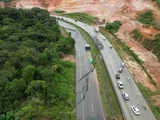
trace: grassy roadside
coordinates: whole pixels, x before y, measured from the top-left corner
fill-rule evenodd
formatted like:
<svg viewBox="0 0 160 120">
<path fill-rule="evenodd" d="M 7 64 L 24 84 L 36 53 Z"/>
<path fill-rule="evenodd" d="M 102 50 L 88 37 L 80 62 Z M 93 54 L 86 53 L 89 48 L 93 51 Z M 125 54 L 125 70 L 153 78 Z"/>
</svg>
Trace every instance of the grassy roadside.
<svg viewBox="0 0 160 120">
<path fill-rule="evenodd" d="M 86 23 L 90 25 L 96 23 L 98 19 L 97 17 L 92 16 L 85 13 L 82 13 L 77 12 L 73 13 L 69 13 L 61 14 L 63 16 L 74 19 L 78 21 L 80 21 L 84 23 Z"/>
<path fill-rule="evenodd" d="M 66 11 L 62 10 L 54 10 L 54 13 L 64 13 Z"/>
<path fill-rule="evenodd" d="M 125 55 L 124 57 L 124 54 L 127 54 L 131 59 L 132 60 L 137 62 L 142 68 L 146 73 L 150 79 L 150 82 L 153 84 L 155 84 L 151 77 L 150 76 L 146 71 L 146 70 L 143 65 L 143 63 L 138 57 L 131 49 L 130 51 L 130 48 L 118 39 L 117 39 L 103 28 L 100 28 L 100 32 L 106 37 L 113 46 L 121 58 L 124 59 Z M 138 88 L 139 88 L 151 109 L 154 114 L 158 120 L 160 120 L 160 106 L 155 106 L 153 101 L 151 100 L 151 96 L 156 95 L 160 95 L 160 91 L 152 92 L 151 90 L 139 83 L 137 83 Z"/>
<path fill-rule="evenodd" d="M 112 87 L 112 85 L 109 78 L 108 74 L 103 61 L 100 56 L 100 53 L 96 46 L 92 40 L 92 39 L 84 30 L 77 26 L 73 24 L 71 24 L 79 30 L 87 42 L 87 43 L 91 45 L 91 51 L 90 49 L 93 58 L 95 62 L 96 63 L 98 63 L 98 61 L 97 61 L 98 59 L 101 65 L 102 71 L 99 70 L 101 69 L 99 68 L 98 64 L 95 64 L 96 69 L 100 87 L 98 88 L 100 88 L 100 92 L 102 101 L 105 114 L 107 117 L 109 119 L 113 117 L 114 117 L 118 120 L 122 120 L 123 119 L 122 116 L 119 105 L 118 103 Z M 104 76 L 106 83 L 107 83 L 108 93 L 110 97 L 112 107 L 113 115 L 110 110 L 110 106 L 107 97 L 106 99 L 106 95 L 104 87 L 102 80 L 101 74 L 100 72 L 102 72 L 102 73 Z M 96 60 L 95 55 L 96 53 L 97 58 Z"/>
<path fill-rule="evenodd" d="M 65 28 L 61 26 L 60 25 L 61 34 L 66 37 L 70 35 L 69 34 Z"/>
</svg>

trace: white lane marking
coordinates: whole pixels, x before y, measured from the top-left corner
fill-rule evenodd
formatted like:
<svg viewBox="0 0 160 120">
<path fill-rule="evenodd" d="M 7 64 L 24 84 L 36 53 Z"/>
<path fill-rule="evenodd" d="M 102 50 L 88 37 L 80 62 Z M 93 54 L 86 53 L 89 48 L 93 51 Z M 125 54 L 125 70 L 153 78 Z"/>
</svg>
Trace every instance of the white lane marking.
<svg viewBox="0 0 160 120">
<path fill-rule="evenodd" d="M 86 72 L 88 72 L 88 69 L 86 67 Z"/>
<path fill-rule="evenodd" d="M 82 99 L 82 110 L 83 120 L 84 120 L 84 103 Z M 81 100 L 83 97 L 83 91 L 81 94 Z M 82 85 L 81 87 L 81 92 L 82 90 Z"/>
<path fill-rule="evenodd" d="M 91 104 L 92 113 L 93 112 L 94 112 L 93 108 L 93 104 Z"/>
<path fill-rule="evenodd" d="M 91 94 L 89 93 L 89 96 L 90 96 L 90 103 L 91 103 L 91 111 L 94 112 L 94 109 L 93 110 L 92 97 Z M 89 82 L 90 83 L 90 82 Z M 89 85 L 90 85 L 90 84 Z"/>
<path fill-rule="evenodd" d="M 97 85 L 99 84 L 97 84 L 96 83 L 97 92 L 98 90 L 98 94 L 99 98 L 98 96 L 100 102 L 101 110 L 102 110 L 103 120 L 105 120 L 104 113 L 102 106 L 102 102 L 101 102 L 99 89 Z M 98 83 L 97 78 L 97 76 L 95 76 L 96 82 Z M 95 69 L 94 72 L 96 73 Z M 95 74 L 94 73 L 94 75 L 95 75 Z"/>
<path fill-rule="evenodd" d="M 82 99 L 82 112 L 83 120 L 84 120 L 84 101 Z M 81 71 L 81 59 L 79 60 L 80 68 L 80 77 L 81 79 L 81 74 L 82 76 Z M 81 94 L 81 100 L 83 97 L 83 91 Z M 80 56 L 80 50 L 79 52 L 79 58 Z M 82 90 L 82 85 L 81 87 L 81 92 Z"/>
</svg>

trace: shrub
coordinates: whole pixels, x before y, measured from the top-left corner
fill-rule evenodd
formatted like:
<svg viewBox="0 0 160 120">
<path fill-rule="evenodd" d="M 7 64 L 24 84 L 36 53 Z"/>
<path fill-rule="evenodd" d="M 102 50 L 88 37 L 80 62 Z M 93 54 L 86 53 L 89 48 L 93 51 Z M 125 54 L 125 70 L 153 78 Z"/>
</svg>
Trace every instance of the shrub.
<svg viewBox="0 0 160 120">
<path fill-rule="evenodd" d="M 133 38 L 136 40 L 137 40 L 143 37 L 141 33 L 138 29 L 134 29 L 131 33 L 133 34 Z"/>
<path fill-rule="evenodd" d="M 144 13 L 142 13 L 137 16 L 137 20 L 141 22 L 146 25 L 151 26 L 152 26 L 157 29 L 160 29 L 160 25 L 157 24 L 153 16 L 153 14 L 151 10 L 149 10 Z"/>
<path fill-rule="evenodd" d="M 118 32 L 119 29 L 121 25 L 121 22 L 119 21 L 115 21 L 111 23 L 107 23 L 105 27 L 109 32 L 114 33 Z"/>
<path fill-rule="evenodd" d="M 58 13 L 64 13 L 66 11 L 60 10 L 56 10 L 53 12 Z"/>
<path fill-rule="evenodd" d="M 160 34 L 157 34 L 154 40 L 149 39 L 145 39 L 142 44 L 143 44 L 144 47 L 149 50 L 153 52 L 158 58 L 159 60 L 160 58 Z"/>
<path fill-rule="evenodd" d="M 154 20 L 152 11 L 150 10 L 147 11 L 147 12 L 140 14 L 137 18 L 139 21 L 145 24 L 149 25 L 153 25 L 154 24 Z"/>
</svg>

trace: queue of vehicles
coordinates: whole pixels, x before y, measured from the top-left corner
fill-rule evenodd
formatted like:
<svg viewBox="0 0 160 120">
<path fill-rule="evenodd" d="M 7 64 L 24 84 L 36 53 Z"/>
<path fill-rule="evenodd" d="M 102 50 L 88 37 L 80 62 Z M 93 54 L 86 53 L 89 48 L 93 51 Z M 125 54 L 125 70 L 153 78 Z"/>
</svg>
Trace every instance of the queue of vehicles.
<svg viewBox="0 0 160 120">
<path fill-rule="evenodd" d="M 120 73 L 122 73 L 125 66 L 125 65 L 122 61 L 121 66 L 118 70 L 118 74 L 117 72 L 116 77 L 117 81 L 118 79 L 117 84 L 120 89 L 124 89 L 124 86 L 122 81 L 120 81 Z M 135 115 L 140 115 L 140 113 L 139 109 L 135 106 L 133 106 L 135 105 L 131 106 L 131 110 L 133 111 Z M 129 96 L 127 92 L 122 92 L 122 94 L 123 98 L 127 101 L 128 100 L 130 100 Z M 87 44 L 84 46 L 85 50 L 90 50 L 90 46 L 91 45 Z M 129 78 L 128 77 L 128 79 L 129 79 Z"/>
<path fill-rule="evenodd" d="M 115 74 L 117 81 L 118 79 L 117 84 L 120 89 L 124 89 L 124 85 L 123 84 L 121 80 L 120 82 L 120 73 L 124 72 L 123 71 L 124 66 L 125 68 L 125 64 L 123 63 L 121 63 L 121 67 L 118 69 L 118 73 L 116 75 Z M 140 115 L 140 113 L 139 109 L 135 106 L 133 106 L 135 105 L 131 106 L 131 110 L 133 111 L 135 115 Z M 126 101 L 130 99 L 128 94 L 126 93 L 128 92 L 122 92 L 122 95 L 123 97 Z M 128 79 L 129 79 L 129 78 L 128 77 Z"/>
</svg>

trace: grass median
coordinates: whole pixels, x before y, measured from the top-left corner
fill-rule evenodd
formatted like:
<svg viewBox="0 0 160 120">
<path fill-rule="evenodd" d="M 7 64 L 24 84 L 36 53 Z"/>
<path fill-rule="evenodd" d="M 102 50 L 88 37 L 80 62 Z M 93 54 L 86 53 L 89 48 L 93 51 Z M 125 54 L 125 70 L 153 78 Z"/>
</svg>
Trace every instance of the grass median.
<svg viewBox="0 0 160 120">
<path fill-rule="evenodd" d="M 110 80 L 104 63 L 102 58 L 101 57 L 100 53 L 93 41 L 89 34 L 86 32 L 81 28 L 71 23 L 69 23 L 73 26 L 78 29 L 78 30 L 83 36 L 88 44 L 90 44 L 91 48 L 90 52 L 91 52 L 93 59 L 96 62 L 94 63 L 98 63 L 98 59 L 101 66 L 101 69 L 100 69 L 98 64 L 95 64 L 95 68 L 96 68 L 97 75 L 99 82 L 99 86 L 100 90 L 101 98 L 103 104 L 103 108 L 105 113 L 105 115 L 107 118 L 107 120 L 111 120 L 112 117 L 116 118 L 116 120 L 122 120 L 123 118 L 122 119 L 122 114 L 118 103 L 116 97 Z M 103 74 L 104 75 L 105 81 L 107 84 L 107 90 L 111 101 L 110 105 L 111 103 L 112 108 L 110 108 L 109 102 L 107 98 L 106 97 L 106 93 L 104 87 L 104 85 L 102 81 L 102 77 L 101 74 Z M 112 109 L 112 112 L 109 110 Z M 95 59 L 95 55 L 96 53 L 96 57 Z"/>
</svg>

